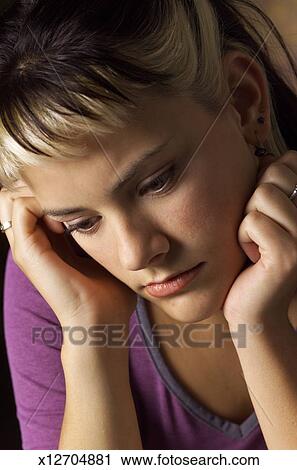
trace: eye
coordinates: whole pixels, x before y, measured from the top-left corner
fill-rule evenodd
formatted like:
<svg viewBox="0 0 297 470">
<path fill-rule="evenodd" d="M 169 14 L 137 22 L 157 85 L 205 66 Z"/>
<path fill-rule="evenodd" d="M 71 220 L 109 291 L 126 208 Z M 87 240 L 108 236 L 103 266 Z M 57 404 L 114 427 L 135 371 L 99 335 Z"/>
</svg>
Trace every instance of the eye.
<svg viewBox="0 0 297 470">
<path fill-rule="evenodd" d="M 176 166 L 174 165 L 152 180 L 147 184 L 140 190 L 140 194 L 143 195 L 144 190 L 151 189 L 155 195 L 155 193 L 159 194 L 164 192 L 164 186 L 167 188 L 168 185 L 173 182 L 176 176 L 177 170 Z M 74 235 L 76 233 L 80 235 L 86 236 L 90 236 L 96 234 L 99 228 L 100 223 L 94 223 L 95 220 L 98 219 L 98 215 L 94 217 L 83 221 L 81 223 L 65 226 L 65 233 Z M 89 226 L 92 228 L 87 228 Z"/>
<path fill-rule="evenodd" d="M 176 175 L 176 168 L 174 164 L 173 166 L 152 180 L 147 184 L 143 186 L 139 193 L 143 195 L 144 190 L 151 189 L 153 193 L 157 193 L 157 194 L 165 192 L 164 191 L 164 186 L 165 186 L 167 190 L 168 183 L 169 185 L 174 179 Z"/>
<path fill-rule="evenodd" d="M 81 223 L 65 226 L 65 233 L 74 235 L 72 234 L 79 233 L 80 235 L 84 235 L 88 236 L 92 235 L 96 233 L 99 227 L 99 224 L 95 224 L 94 221 L 95 220 L 99 218 L 97 216 L 83 221 Z M 88 226 L 91 226 L 91 228 L 87 229 Z"/>
</svg>

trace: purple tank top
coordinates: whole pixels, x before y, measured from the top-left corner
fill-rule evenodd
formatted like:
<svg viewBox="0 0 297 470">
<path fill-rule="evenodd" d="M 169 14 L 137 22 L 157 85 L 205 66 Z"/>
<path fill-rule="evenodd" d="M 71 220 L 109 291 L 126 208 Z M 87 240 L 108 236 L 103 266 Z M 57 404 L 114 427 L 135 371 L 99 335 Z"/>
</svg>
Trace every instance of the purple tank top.
<svg viewBox="0 0 297 470">
<path fill-rule="evenodd" d="M 65 380 L 60 358 L 61 342 L 61 329 L 58 319 L 44 299 L 14 262 L 9 249 L 6 265 L 4 284 L 4 328 L 6 345 L 16 404 L 17 416 L 20 426 L 23 449 L 57 449 L 63 418 L 65 402 Z M 144 299 L 138 295 L 137 306 L 130 319 L 129 350 L 129 364 L 130 384 L 136 410 L 142 442 L 144 449 L 175 449 L 184 450 L 207 449 L 248 449 L 267 449 L 255 412 L 239 425 L 214 414 L 194 399 L 182 385 L 177 381 L 167 365 L 160 349 L 154 345 L 155 337 L 152 333 L 151 325 Z M 41 330 L 47 341 L 42 341 L 40 335 Z"/>
</svg>

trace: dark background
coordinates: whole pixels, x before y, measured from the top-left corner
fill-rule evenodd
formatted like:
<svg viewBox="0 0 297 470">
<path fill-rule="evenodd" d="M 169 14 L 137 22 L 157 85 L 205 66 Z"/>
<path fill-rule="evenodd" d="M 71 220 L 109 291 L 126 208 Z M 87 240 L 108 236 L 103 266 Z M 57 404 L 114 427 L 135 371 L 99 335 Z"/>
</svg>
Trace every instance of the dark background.
<svg viewBox="0 0 297 470">
<path fill-rule="evenodd" d="M 21 439 L 18 422 L 16 415 L 16 410 L 10 374 L 8 363 L 4 337 L 3 324 L 3 293 L 4 271 L 9 245 L 5 234 L 0 234 L 0 313 L 1 317 L 0 326 L 0 368 L 1 366 L 0 380 L 0 449 L 12 450 L 17 449 L 21 449 Z"/>
</svg>

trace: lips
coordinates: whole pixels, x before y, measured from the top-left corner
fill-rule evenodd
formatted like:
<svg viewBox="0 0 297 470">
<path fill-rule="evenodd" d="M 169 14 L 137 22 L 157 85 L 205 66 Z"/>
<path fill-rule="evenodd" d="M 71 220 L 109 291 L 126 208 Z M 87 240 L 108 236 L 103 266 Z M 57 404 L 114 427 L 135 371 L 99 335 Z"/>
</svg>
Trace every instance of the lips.
<svg viewBox="0 0 297 470">
<path fill-rule="evenodd" d="M 170 275 L 162 280 L 161 281 L 157 281 L 146 284 L 145 287 L 150 286 L 152 286 L 165 283 L 167 281 L 171 280 L 184 273 L 194 268 L 192 267 L 184 271 L 178 272 L 172 275 Z M 194 267 L 198 265 L 199 263 L 198 264 L 194 266 Z"/>
<path fill-rule="evenodd" d="M 170 275 L 162 280 L 160 281 L 152 282 L 145 285 L 147 286 L 155 285 L 157 284 L 161 284 L 169 280 L 173 279 L 180 274 L 182 273 L 180 272 L 177 273 L 172 275 Z"/>
<path fill-rule="evenodd" d="M 180 292 L 196 278 L 199 274 L 205 263 L 201 262 L 189 270 L 181 273 L 178 275 L 170 279 L 163 283 L 153 283 L 145 287 L 145 292 L 149 295 L 155 297 L 166 297 Z"/>
</svg>

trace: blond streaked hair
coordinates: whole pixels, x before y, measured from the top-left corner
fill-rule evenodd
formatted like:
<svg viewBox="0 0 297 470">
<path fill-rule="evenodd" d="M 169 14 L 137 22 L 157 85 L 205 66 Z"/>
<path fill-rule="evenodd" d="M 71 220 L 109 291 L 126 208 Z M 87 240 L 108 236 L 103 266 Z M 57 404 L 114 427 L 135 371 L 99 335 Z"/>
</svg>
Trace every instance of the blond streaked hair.
<svg viewBox="0 0 297 470">
<path fill-rule="evenodd" d="M 271 133 L 264 143 L 268 150 L 279 156 L 290 148 L 297 148 L 294 117 L 297 105 L 297 97 L 286 76 L 281 75 L 276 59 L 280 50 L 288 65 L 287 69 L 296 80 L 296 64 L 275 25 L 252 1 L 244 0 L 72 0 L 61 2 L 57 0 L 19 0 L 0 19 L 0 184 L 12 190 L 14 181 L 21 178 L 22 167 L 41 165 L 50 158 L 55 160 L 80 159 L 87 153 L 81 142 L 90 132 L 99 136 L 112 133 L 126 125 L 133 116 L 142 97 L 148 92 L 168 96 L 190 96 L 216 116 L 230 94 L 224 80 L 221 64 L 222 55 L 233 48 L 243 52 L 262 65 L 269 87 L 271 111 Z M 263 40 L 271 32 L 268 42 Z"/>
</svg>

